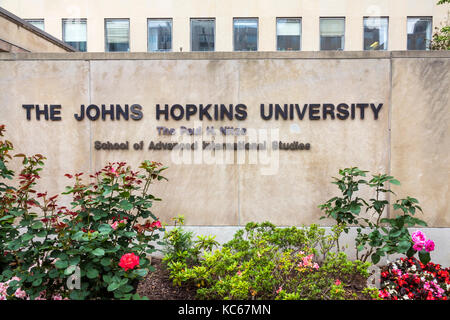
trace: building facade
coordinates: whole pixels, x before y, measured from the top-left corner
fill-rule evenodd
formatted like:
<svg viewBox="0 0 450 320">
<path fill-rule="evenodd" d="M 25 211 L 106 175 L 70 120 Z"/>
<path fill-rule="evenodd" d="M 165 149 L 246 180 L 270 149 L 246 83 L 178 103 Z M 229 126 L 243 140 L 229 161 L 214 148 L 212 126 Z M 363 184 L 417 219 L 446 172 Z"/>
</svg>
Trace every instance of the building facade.
<svg viewBox="0 0 450 320">
<path fill-rule="evenodd" d="M 98 52 L 195 51 L 300 51 L 339 50 L 348 51 L 371 50 L 426 50 L 434 30 L 449 21 L 449 5 L 437 5 L 437 0 L 259 0 L 229 0 L 225 1 L 205 0 L 135 0 L 131 1 L 117 0 L 66 0 L 62 1 L 48 0 L 0 0 L 0 6 L 67 43 L 80 51 Z"/>
<path fill-rule="evenodd" d="M 10 12 L 0 7 L 0 52 L 9 52 L 13 53 L 24 52 L 71 52 L 75 51 L 74 48 L 58 39 L 16 16 Z"/>
</svg>

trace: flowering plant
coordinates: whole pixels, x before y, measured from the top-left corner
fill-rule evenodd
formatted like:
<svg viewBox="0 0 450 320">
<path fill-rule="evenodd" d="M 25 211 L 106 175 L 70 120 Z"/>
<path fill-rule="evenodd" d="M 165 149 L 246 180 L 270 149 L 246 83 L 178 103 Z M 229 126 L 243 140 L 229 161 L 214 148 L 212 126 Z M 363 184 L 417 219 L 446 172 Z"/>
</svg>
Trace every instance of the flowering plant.
<svg viewBox="0 0 450 320">
<path fill-rule="evenodd" d="M 442 268 L 441 265 L 430 262 L 425 264 L 413 257 L 408 258 L 403 258 L 391 263 L 384 268 L 381 274 L 381 283 L 380 298 L 388 300 L 448 300 L 450 296 L 450 280 L 449 276 L 450 268 Z"/>
<path fill-rule="evenodd" d="M 408 196 L 403 199 L 397 199 L 392 208 L 400 212 L 395 218 L 381 218 L 389 204 L 386 198 L 387 193 L 394 193 L 388 185 L 400 185 L 399 181 L 392 176 L 385 174 L 372 175 L 370 180 L 365 179 L 367 172 L 356 167 L 338 170 L 340 177 L 335 179 L 332 183 L 337 185 L 342 196 L 333 197 L 319 207 L 325 214 L 320 218 L 333 218 L 338 225 L 342 226 L 347 234 L 350 225 L 356 225 L 357 235 L 355 239 L 356 249 L 356 258 L 365 261 L 369 258 L 376 265 L 384 255 L 397 253 L 406 254 L 412 250 L 412 243 L 408 228 L 418 225 L 427 226 L 426 222 L 413 216 L 419 211 L 423 212 L 417 199 Z M 371 187 L 376 196 L 365 200 L 358 190 L 363 187 Z M 339 243 L 336 249 L 340 250 Z M 365 217 L 362 212 L 366 212 Z"/>
<path fill-rule="evenodd" d="M 121 267 L 126 271 L 129 270 L 134 269 L 134 267 L 139 265 L 139 256 L 137 256 L 133 253 L 127 253 L 122 256 L 120 260 L 119 265 Z"/>
<path fill-rule="evenodd" d="M 146 256 L 156 251 L 153 244 L 159 237 L 158 231 L 163 230 L 160 220 L 150 211 L 153 202 L 161 200 L 149 193 L 149 188 L 154 182 L 166 179 L 160 174 L 167 168 L 156 162 L 145 161 L 140 165 L 141 172 L 134 171 L 123 162 L 109 164 L 83 181 L 84 173 L 65 174 L 73 183 L 63 194 L 72 197 L 71 208 L 57 204 L 58 195 L 51 196 L 36 189 L 45 158 L 41 155 L 28 156 L 21 154 L 15 156 L 22 158 L 22 166 L 17 187 L 7 186 L 4 179 L 12 179 L 15 175 L 14 171 L 7 169 L 7 162 L 12 159 L 8 152 L 14 149 L 10 142 L 0 140 L 0 282 L 8 283 L 4 297 L 17 298 L 17 289 L 23 290 L 29 299 L 51 299 L 57 297 L 74 299 L 117 298 L 123 299 L 140 298 L 133 294 L 138 280 L 143 278 L 152 268 Z M 70 278 L 78 280 L 79 286 L 72 288 L 67 285 Z M 122 263 L 120 258 L 132 252 L 134 256 Z M 2 136 L 4 127 L 0 125 L 0 136 Z"/>
<path fill-rule="evenodd" d="M 412 234 L 411 239 L 413 243 L 413 245 L 411 249 L 407 252 L 408 257 L 412 257 L 418 251 L 418 255 L 422 263 L 428 263 L 430 260 L 430 251 L 434 251 L 435 245 L 435 243 L 431 240 L 426 238 L 425 234 L 422 231 L 418 230 Z"/>
</svg>

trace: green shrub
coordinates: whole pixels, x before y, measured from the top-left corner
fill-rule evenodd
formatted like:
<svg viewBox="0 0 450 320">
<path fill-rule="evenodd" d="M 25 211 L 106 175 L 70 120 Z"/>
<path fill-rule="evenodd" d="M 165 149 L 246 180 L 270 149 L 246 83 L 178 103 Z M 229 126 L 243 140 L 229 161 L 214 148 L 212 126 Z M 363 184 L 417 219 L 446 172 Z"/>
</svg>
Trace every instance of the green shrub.
<svg viewBox="0 0 450 320">
<path fill-rule="evenodd" d="M 314 225 L 308 228 L 278 228 L 271 224 L 266 222 L 261 224 L 253 223 L 247 224 L 244 230 L 239 230 L 231 241 L 227 243 L 219 250 L 204 253 L 204 257 L 195 265 L 189 266 L 181 260 L 168 264 L 170 275 L 176 285 L 189 285 L 196 286 L 198 298 L 203 299 L 338 299 L 371 298 L 368 290 L 362 291 L 365 287 L 365 280 L 368 276 L 369 263 L 348 260 L 344 253 L 335 253 L 331 250 L 340 231 L 336 230 L 332 235 L 325 235 L 325 230 Z M 364 284 L 359 290 L 349 290 L 358 276 Z M 322 260 L 317 256 L 322 255 Z"/>
<path fill-rule="evenodd" d="M 211 251 L 214 247 L 219 245 L 214 236 L 197 236 L 197 240 L 193 240 L 193 232 L 189 232 L 183 229 L 184 221 L 184 216 L 182 215 L 171 219 L 174 221 L 174 229 L 165 232 L 162 243 L 163 247 L 162 251 L 164 255 L 163 261 L 167 264 L 180 263 L 190 265 L 198 263 L 202 250 Z"/>
</svg>

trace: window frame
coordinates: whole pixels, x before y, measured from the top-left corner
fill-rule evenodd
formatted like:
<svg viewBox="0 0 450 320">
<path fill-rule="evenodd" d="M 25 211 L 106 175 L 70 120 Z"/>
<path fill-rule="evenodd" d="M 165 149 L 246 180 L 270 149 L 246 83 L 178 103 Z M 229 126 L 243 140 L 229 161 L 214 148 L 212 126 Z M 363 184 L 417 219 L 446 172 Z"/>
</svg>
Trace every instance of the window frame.
<svg viewBox="0 0 450 320">
<path fill-rule="evenodd" d="M 346 17 L 344 16 L 320 16 L 319 19 L 319 51 L 345 51 L 345 47 L 346 41 L 345 42 L 346 28 Z M 321 37 L 322 37 L 320 29 L 320 23 L 322 19 L 340 19 L 344 21 L 344 26 L 343 41 L 343 45 L 341 50 L 325 50 L 321 48 Z"/>
<path fill-rule="evenodd" d="M 191 52 L 215 52 L 216 50 L 216 37 L 217 33 L 216 26 L 216 18 L 214 17 L 209 17 L 193 18 L 191 17 L 189 22 L 190 26 L 190 49 Z M 210 51 L 193 51 L 192 48 L 193 47 L 192 44 L 192 23 L 194 20 L 213 21 L 214 23 L 214 50 Z"/>
<path fill-rule="evenodd" d="M 302 17 L 276 17 L 275 30 L 275 39 L 276 51 L 280 52 L 284 52 L 285 51 L 278 50 L 278 20 L 281 19 L 296 19 L 300 21 L 300 46 L 299 50 L 291 50 L 294 51 L 302 51 L 302 46 L 303 38 L 302 34 L 303 32 Z"/>
<path fill-rule="evenodd" d="M 147 31 L 147 52 L 173 52 L 173 18 L 158 18 L 154 17 L 152 18 L 147 18 L 147 27 L 146 25 Z M 153 51 L 149 51 L 149 43 L 150 45 L 149 38 L 149 23 L 151 20 L 156 21 L 160 20 L 158 21 L 165 20 L 170 21 L 170 26 L 171 26 L 170 30 L 171 34 L 171 49 L 169 50 L 163 50 Z"/>
<path fill-rule="evenodd" d="M 258 52 L 259 50 L 259 18 L 257 17 L 233 17 L 232 24 L 232 40 L 233 46 L 232 44 L 233 50 L 233 52 Z M 241 50 L 237 51 L 235 48 L 235 33 L 234 35 L 235 27 L 235 23 L 234 25 L 235 20 L 245 20 L 247 19 L 248 20 L 253 19 L 251 20 L 256 20 L 257 33 L 256 40 L 256 49 L 255 51 L 245 50 Z"/>
<path fill-rule="evenodd" d="M 25 19 L 22 20 L 26 21 L 28 23 L 29 23 L 34 27 L 39 29 L 40 30 L 45 32 L 45 18 L 32 18 L 28 19 L 29 18 Z M 33 21 L 42 21 L 43 25 L 43 29 L 41 29 L 32 24 Z"/>
<path fill-rule="evenodd" d="M 73 20 L 78 21 L 83 21 L 85 22 L 86 30 L 86 51 L 84 52 L 88 52 L 88 35 L 87 22 L 87 18 L 63 18 L 61 19 L 62 25 L 62 40 L 65 44 L 66 43 L 65 38 L 65 33 L 64 22 L 67 21 Z M 82 52 L 84 51 L 79 51 Z"/>
<path fill-rule="evenodd" d="M 430 20 L 431 24 L 431 26 L 430 31 L 431 29 L 430 37 L 429 41 L 431 42 L 432 41 L 433 33 L 433 16 L 407 16 L 406 19 L 406 51 L 430 51 L 430 50 L 426 43 L 426 45 L 424 50 L 422 49 L 408 49 L 408 21 L 410 18 L 415 19 L 424 19 Z"/>
<path fill-rule="evenodd" d="M 130 18 L 104 18 L 104 52 L 131 52 L 131 39 L 130 39 L 131 23 Z M 107 21 L 111 21 L 114 20 L 127 20 L 128 22 L 128 51 L 107 51 Z"/>
<path fill-rule="evenodd" d="M 390 25 L 389 16 L 363 16 L 363 22 L 362 26 L 363 30 L 362 39 L 363 40 L 362 45 L 362 50 L 365 51 L 371 51 L 369 50 L 364 49 L 365 34 L 364 30 L 365 26 L 364 22 L 366 18 L 374 18 L 387 19 L 387 42 L 386 49 L 382 50 L 373 50 L 376 51 L 389 51 L 389 29 Z"/>
</svg>

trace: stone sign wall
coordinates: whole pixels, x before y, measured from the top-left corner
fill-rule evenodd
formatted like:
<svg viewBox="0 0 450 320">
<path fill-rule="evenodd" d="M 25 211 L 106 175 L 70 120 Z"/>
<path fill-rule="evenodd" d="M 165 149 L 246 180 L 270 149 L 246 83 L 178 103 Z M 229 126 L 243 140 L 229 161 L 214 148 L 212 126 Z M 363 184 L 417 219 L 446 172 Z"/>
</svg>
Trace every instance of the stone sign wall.
<svg viewBox="0 0 450 320">
<path fill-rule="evenodd" d="M 153 191 L 164 200 L 154 206 L 154 213 L 167 223 L 173 216 L 184 214 L 188 225 L 215 226 L 239 226 L 251 221 L 270 221 L 278 225 L 297 225 L 317 223 L 321 214 L 317 206 L 338 193 L 336 186 L 330 183 L 340 168 L 356 166 L 374 173 L 390 173 L 403 183 L 392 188 L 399 197 L 409 195 L 418 198 L 424 210 L 423 218 L 432 227 L 450 227 L 450 216 L 447 202 L 450 197 L 449 184 L 449 124 L 450 52 L 374 52 L 218 53 L 123 54 L 87 53 L 53 54 L 0 54 L 0 124 L 6 124 L 8 137 L 15 144 L 17 152 L 43 154 L 48 158 L 40 187 L 54 194 L 62 192 L 68 183 L 65 173 L 94 172 L 110 161 L 124 161 L 136 168 L 145 159 L 161 162 L 169 167 L 166 174 L 169 181 L 154 184 Z"/>
</svg>

